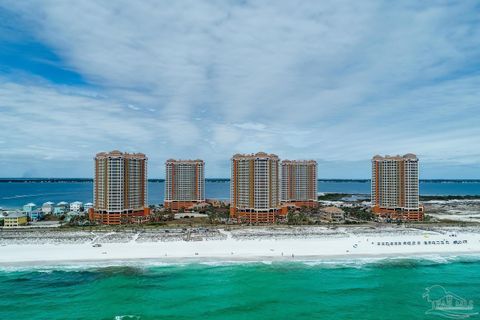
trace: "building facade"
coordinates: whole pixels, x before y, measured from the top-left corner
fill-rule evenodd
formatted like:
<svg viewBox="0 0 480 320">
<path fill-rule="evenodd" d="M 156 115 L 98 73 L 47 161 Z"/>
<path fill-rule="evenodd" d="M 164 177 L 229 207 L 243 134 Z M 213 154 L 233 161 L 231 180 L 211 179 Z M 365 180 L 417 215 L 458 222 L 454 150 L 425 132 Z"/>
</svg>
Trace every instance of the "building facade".
<svg viewBox="0 0 480 320">
<path fill-rule="evenodd" d="M 94 199 L 94 205 L 89 211 L 89 219 L 101 224 L 118 224 L 137 223 L 144 222 L 148 219 L 149 211 L 147 204 L 147 158 L 144 154 L 140 153 L 129 154 L 118 151 L 114 151 L 107 153 L 102 152 L 96 155 L 95 160 Z"/>
<path fill-rule="evenodd" d="M 321 218 L 331 223 L 340 223 L 345 222 L 345 212 L 340 208 L 333 206 L 329 207 L 325 207 L 320 209 Z"/>
<path fill-rule="evenodd" d="M 205 202 L 205 189 L 204 162 L 201 160 L 180 160 L 168 159 L 166 163 L 165 197 L 164 204 L 165 207 L 175 211 L 182 209 L 190 209 L 199 204 Z"/>
<path fill-rule="evenodd" d="M 61 201 L 54 206 L 54 210 L 53 211 L 54 215 L 60 216 L 66 214 L 69 210 L 69 203 L 64 201 Z"/>
<path fill-rule="evenodd" d="M 277 155 L 260 152 L 255 154 L 237 154 L 232 157 L 231 162 L 231 184 L 230 207 L 230 218 L 243 222 L 254 223 L 272 223 L 283 214 L 280 211 L 280 192 L 279 169 L 279 159 Z"/>
<path fill-rule="evenodd" d="M 413 154 L 407 154 L 403 156 L 374 156 L 372 160 L 372 181 L 371 186 L 372 208 L 373 212 L 381 216 L 394 219 L 417 221 L 423 220 L 424 214 L 423 208 L 419 202 L 419 183 L 418 158 Z"/>
<path fill-rule="evenodd" d="M 70 203 L 70 211 L 78 212 L 83 211 L 84 207 L 83 208 L 83 203 L 79 201 L 75 201 L 75 202 Z"/>
<path fill-rule="evenodd" d="M 29 203 L 23 206 L 23 212 L 27 212 L 25 213 L 31 212 L 37 209 L 37 207 L 35 203 Z"/>
<path fill-rule="evenodd" d="M 306 206 L 307 207 L 315 207 L 318 205 L 317 196 L 317 162 L 313 160 L 283 160 L 281 163 L 281 198 L 282 204 L 286 206 L 293 205 L 300 207 Z"/>
<path fill-rule="evenodd" d="M 90 209 L 93 208 L 93 204 L 94 203 L 88 202 L 84 204 L 84 210 L 85 212 L 89 212 Z"/>
<path fill-rule="evenodd" d="M 50 202 L 47 202 L 43 203 L 42 208 L 41 207 L 42 212 L 46 215 L 47 214 L 52 214 L 54 210 L 54 203 L 49 201 Z"/>
<path fill-rule="evenodd" d="M 7 217 L 6 215 L 4 218 L 4 228 L 14 228 L 23 226 L 27 225 L 28 221 L 27 215 L 21 212 L 10 212 Z"/>
<path fill-rule="evenodd" d="M 40 210 L 35 210 L 30 212 L 29 213 L 28 211 L 27 216 L 30 220 L 31 221 L 38 221 L 43 219 L 44 215 L 42 211 Z"/>
</svg>

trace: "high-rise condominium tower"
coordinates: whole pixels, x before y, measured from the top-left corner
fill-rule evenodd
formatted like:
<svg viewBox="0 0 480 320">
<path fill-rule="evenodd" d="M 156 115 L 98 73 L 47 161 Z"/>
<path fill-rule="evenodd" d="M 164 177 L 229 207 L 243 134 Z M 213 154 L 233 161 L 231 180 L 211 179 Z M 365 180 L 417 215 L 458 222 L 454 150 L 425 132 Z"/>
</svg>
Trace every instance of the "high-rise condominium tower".
<svg viewBox="0 0 480 320">
<path fill-rule="evenodd" d="M 423 208 L 419 203 L 419 185 L 418 158 L 413 154 L 407 154 L 403 156 L 374 156 L 372 160 L 372 183 L 371 185 L 372 207 L 373 212 L 382 216 L 396 219 L 411 220 L 423 220 Z"/>
<path fill-rule="evenodd" d="M 317 200 L 317 163 L 313 160 L 283 160 L 281 163 L 281 199 L 283 204 L 293 204 L 299 207 L 305 206 L 310 207 L 316 207 L 318 203 Z"/>
<path fill-rule="evenodd" d="M 176 211 L 182 208 L 189 209 L 197 204 L 205 201 L 205 189 L 204 162 L 201 160 L 178 160 L 168 159 L 166 163 L 165 199 L 164 203 L 165 207 Z"/>
<path fill-rule="evenodd" d="M 106 224 L 121 224 L 135 222 L 141 222 L 145 220 L 149 213 L 147 205 L 147 158 L 144 154 L 138 153 L 131 154 L 118 151 L 113 151 L 108 153 L 103 152 L 96 155 L 95 160 L 94 199 L 94 206 L 89 213 L 90 219 L 99 223 Z"/>
<path fill-rule="evenodd" d="M 279 158 L 275 154 L 258 153 L 245 155 L 239 154 L 234 155 L 231 160 L 231 190 L 230 217 L 242 221 L 254 223 L 260 222 L 265 223 L 270 223 L 275 222 L 276 217 L 280 212 Z"/>
</svg>

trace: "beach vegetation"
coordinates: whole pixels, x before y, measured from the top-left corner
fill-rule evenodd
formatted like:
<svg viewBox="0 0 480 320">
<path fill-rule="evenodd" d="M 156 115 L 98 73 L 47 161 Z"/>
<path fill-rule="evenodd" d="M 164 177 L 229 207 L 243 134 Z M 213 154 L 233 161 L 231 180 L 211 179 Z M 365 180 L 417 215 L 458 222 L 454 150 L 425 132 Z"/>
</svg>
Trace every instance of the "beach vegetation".
<svg viewBox="0 0 480 320">
<path fill-rule="evenodd" d="M 320 200 L 327 201 L 341 201 L 343 198 L 352 196 L 350 195 L 352 194 L 342 193 L 324 193 L 326 194 L 319 195 L 318 198 L 319 202 Z"/>
<path fill-rule="evenodd" d="M 306 213 L 302 211 L 298 211 L 290 210 L 287 215 L 287 224 L 292 225 L 300 225 L 309 224 L 311 223 L 309 218 L 308 218 Z"/>
<path fill-rule="evenodd" d="M 59 217 L 53 214 L 47 214 L 44 216 L 44 220 L 47 221 L 59 221 Z"/>
<path fill-rule="evenodd" d="M 346 207 L 342 209 L 346 212 L 345 213 L 346 217 L 361 221 L 374 221 L 375 217 L 375 216 L 369 209 L 362 207 Z"/>
</svg>

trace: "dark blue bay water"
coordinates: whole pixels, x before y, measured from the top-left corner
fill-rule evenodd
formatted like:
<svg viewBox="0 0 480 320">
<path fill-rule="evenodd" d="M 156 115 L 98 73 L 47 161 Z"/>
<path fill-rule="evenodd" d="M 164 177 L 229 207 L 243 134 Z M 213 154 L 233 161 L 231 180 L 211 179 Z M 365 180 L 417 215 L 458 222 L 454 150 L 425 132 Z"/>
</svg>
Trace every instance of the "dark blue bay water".
<svg viewBox="0 0 480 320">
<path fill-rule="evenodd" d="M 443 319 L 426 313 L 432 306 L 423 296 L 426 288 L 439 284 L 447 291 L 473 302 L 474 308 L 469 312 L 478 312 L 480 305 L 480 261 L 437 262 L 418 260 L 385 261 L 361 265 L 354 264 L 316 264 L 294 263 L 210 265 L 195 264 L 162 266 L 117 266 L 80 269 L 61 269 L 43 270 L 33 269 L 0 271 L 0 319 L 50 319 L 143 319 L 296 319 L 393 319 Z"/>
<path fill-rule="evenodd" d="M 0 207 L 9 208 L 15 208 L 20 207 L 27 203 L 33 202 L 40 206 L 43 202 L 50 201 L 57 202 L 64 201 L 71 202 L 75 201 L 92 202 L 93 194 L 91 182 L 64 182 L 50 183 L 30 182 L 16 183 L 0 183 Z M 480 181 L 473 181 L 469 182 L 420 182 L 420 191 L 422 195 L 480 195 Z M 361 193 L 366 194 L 370 193 L 370 182 L 346 181 L 335 182 L 331 181 L 318 181 L 318 188 L 319 192 L 351 193 Z M 228 199 L 230 185 L 228 181 L 224 182 L 218 182 L 206 181 L 206 197 L 211 198 Z M 149 182 L 148 188 L 149 200 L 149 204 L 158 204 L 163 202 L 164 194 L 164 182 Z"/>
</svg>

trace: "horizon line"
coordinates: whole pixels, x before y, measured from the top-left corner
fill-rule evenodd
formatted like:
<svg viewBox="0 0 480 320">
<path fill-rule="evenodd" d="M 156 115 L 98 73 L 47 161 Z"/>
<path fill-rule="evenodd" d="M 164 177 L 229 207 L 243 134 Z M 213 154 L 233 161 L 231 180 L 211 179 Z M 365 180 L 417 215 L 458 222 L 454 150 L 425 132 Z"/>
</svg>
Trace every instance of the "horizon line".
<svg viewBox="0 0 480 320">
<path fill-rule="evenodd" d="M 41 180 L 50 181 L 92 181 L 95 179 L 93 178 L 78 177 L 74 178 L 64 177 L 57 178 L 59 177 L 0 177 L 0 182 L 31 181 L 43 181 Z M 371 181 L 371 178 L 317 178 L 316 181 Z M 480 179 L 468 179 L 458 178 L 454 179 L 436 178 L 426 178 L 424 179 L 419 179 L 419 181 L 438 181 L 476 181 L 480 181 Z M 208 178 L 205 178 L 205 181 L 219 180 L 224 181 L 230 181 L 232 178 L 216 177 L 212 177 Z M 165 178 L 148 178 L 147 181 L 153 182 L 157 182 L 165 181 Z"/>
</svg>

